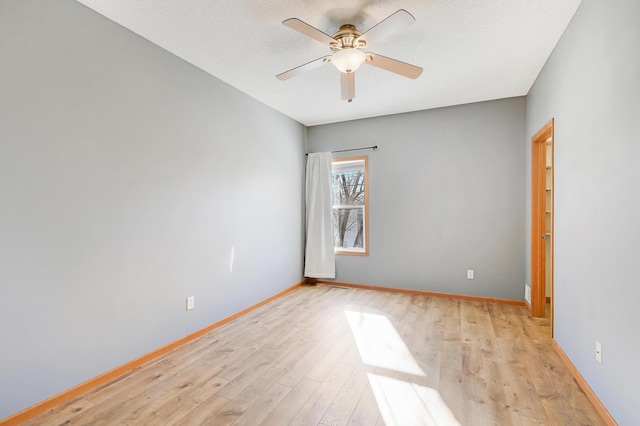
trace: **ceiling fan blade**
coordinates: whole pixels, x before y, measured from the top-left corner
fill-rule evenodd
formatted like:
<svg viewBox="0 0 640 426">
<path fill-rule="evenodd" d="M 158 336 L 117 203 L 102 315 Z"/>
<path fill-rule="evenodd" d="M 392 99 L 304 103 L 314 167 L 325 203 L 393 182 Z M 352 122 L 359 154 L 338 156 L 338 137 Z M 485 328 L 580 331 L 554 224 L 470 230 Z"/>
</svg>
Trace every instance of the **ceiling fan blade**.
<svg viewBox="0 0 640 426">
<path fill-rule="evenodd" d="M 350 102 L 355 96 L 355 72 L 349 73 L 341 73 L 341 99 L 346 100 Z"/>
<path fill-rule="evenodd" d="M 336 42 L 332 37 L 325 33 L 312 26 L 297 18 L 291 18 L 283 21 L 283 25 L 284 25 L 299 32 L 324 44 L 329 45 Z"/>
<path fill-rule="evenodd" d="M 411 23 L 415 22 L 415 18 L 410 13 L 403 9 L 400 9 L 371 28 L 360 36 L 356 41 L 364 41 L 368 47 L 373 43 L 383 39 L 400 30 Z"/>
<path fill-rule="evenodd" d="M 416 79 L 421 75 L 423 69 L 419 67 L 400 61 L 377 54 L 367 52 L 368 59 L 365 63 L 409 78 Z"/>
<path fill-rule="evenodd" d="M 283 81 L 291 78 L 303 73 L 319 67 L 330 61 L 331 56 L 325 56 L 312 61 L 289 70 L 277 75 L 276 78 Z"/>
</svg>

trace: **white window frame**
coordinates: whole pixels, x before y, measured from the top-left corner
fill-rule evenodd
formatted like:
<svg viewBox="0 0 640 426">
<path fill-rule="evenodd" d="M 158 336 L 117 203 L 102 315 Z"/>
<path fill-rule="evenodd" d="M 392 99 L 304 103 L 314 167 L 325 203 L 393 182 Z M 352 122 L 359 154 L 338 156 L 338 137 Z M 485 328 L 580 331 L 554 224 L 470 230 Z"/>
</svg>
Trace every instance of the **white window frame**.
<svg viewBox="0 0 640 426">
<path fill-rule="evenodd" d="M 364 205 L 333 205 L 333 210 L 346 208 L 353 209 L 361 209 L 363 213 L 363 248 L 357 247 L 350 248 L 342 247 L 336 247 L 334 241 L 334 250 L 335 254 L 348 255 L 368 256 L 369 252 L 369 227 L 368 192 L 369 188 L 368 179 L 368 156 L 358 156 L 356 157 L 352 157 L 336 158 L 332 160 L 332 177 L 337 165 L 337 167 L 344 167 L 346 163 L 363 163 L 364 169 Z"/>
</svg>

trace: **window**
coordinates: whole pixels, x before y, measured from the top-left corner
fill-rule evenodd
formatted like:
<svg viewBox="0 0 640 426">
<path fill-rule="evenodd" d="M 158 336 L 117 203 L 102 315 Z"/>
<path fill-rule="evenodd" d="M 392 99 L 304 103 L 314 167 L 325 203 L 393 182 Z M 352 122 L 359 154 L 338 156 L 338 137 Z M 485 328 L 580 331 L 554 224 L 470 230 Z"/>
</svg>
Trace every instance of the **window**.
<svg viewBox="0 0 640 426">
<path fill-rule="evenodd" d="M 334 249 L 336 254 L 368 255 L 368 201 L 367 156 L 333 159 L 332 164 L 333 208 L 334 219 L 333 223 L 334 233 Z"/>
</svg>

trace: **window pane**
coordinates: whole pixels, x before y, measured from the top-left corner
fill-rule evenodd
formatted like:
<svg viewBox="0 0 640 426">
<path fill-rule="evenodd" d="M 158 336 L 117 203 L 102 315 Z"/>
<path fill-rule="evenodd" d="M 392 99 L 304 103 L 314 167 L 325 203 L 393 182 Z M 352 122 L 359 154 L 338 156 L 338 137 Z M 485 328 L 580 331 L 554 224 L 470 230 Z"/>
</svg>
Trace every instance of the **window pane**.
<svg viewBox="0 0 640 426">
<path fill-rule="evenodd" d="M 334 208 L 334 246 L 337 248 L 364 248 L 364 216 L 362 207 L 356 207 L 354 208 Z"/>
<path fill-rule="evenodd" d="M 333 206 L 341 206 L 364 205 L 365 191 L 365 181 L 364 166 L 363 162 L 359 162 L 347 170 L 334 167 L 332 176 L 333 188 Z"/>
<path fill-rule="evenodd" d="M 334 213 L 333 229 L 335 253 L 342 254 L 368 255 L 368 229 L 367 207 L 368 203 L 367 196 L 367 156 L 361 156 L 347 158 L 333 159 L 332 167 L 333 215 Z"/>
</svg>

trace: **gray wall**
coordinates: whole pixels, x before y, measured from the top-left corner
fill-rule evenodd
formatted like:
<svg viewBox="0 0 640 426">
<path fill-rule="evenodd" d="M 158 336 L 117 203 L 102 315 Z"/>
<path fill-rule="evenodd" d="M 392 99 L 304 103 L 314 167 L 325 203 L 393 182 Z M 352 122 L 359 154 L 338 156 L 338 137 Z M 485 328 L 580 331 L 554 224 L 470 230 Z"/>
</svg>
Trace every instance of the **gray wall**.
<svg viewBox="0 0 640 426">
<path fill-rule="evenodd" d="M 312 127 L 308 131 L 309 150 L 314 152 L 377 145 L 380 150 L 354 153 L 369 155 L 370 211 L 370 255 L 366 257 L 337 255 L 337 281 L 521 300 L 524 296 L 525 154 L 525 98 L 513 98 L 502 100 Z M 466 280 L 466 269 L 475 269 L 475 280 Z"/>
<path fill-rule="evenodd" d="M 619 0 L 614 1 L 584 0 L 527 98 L 527 140 L 552 116 L 555 120 L 555 338 L 589 384 L 620 425 L 637 424 L 640 418 L 639 371 L 636 364 L 640 350 L 640 335 L 638 331 L 637 306 L 640 295 L 637 273 L 640 256 L 640 79 L 640 3 L 636 0 Z M 602 342 L 602 365 L 595 361 L 595 340 Z M 530 156 L 530 142 L 526 151 Z"/>
<path fill-rule="evenodd" d="M 0 5 L 0 375 L 0 419 L 238 311 L 301 281 L 301 198 L 304 154 L 304 127 L 234 89 L 71 0 L 1 0 Z M 196 310 L 185 312 L 185 297 L 195 295 Z"/>
</svg>

